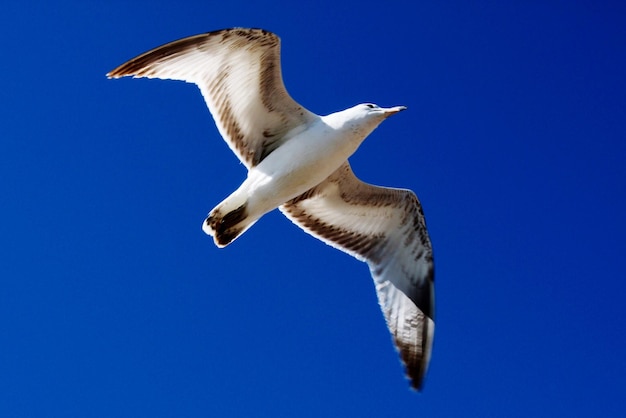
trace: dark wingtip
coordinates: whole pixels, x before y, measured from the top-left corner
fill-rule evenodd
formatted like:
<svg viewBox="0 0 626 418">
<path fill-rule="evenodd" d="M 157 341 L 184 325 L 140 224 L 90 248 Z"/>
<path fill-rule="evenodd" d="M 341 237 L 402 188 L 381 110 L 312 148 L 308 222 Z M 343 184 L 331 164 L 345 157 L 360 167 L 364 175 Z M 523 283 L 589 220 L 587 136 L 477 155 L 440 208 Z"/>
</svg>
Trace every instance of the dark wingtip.
<svg viewBox="0 0 626 418">
<path fill-rule="evenodd" d="M 421 348 L 421 353 L 417 355 L 411 350 L 403 350 L 401 341 L 395 340 L 396 345 L 399 349 L 402 362 L 405 368 L 405 376 L 409 381 L 412 389 L 420 393 L 423 390 L 425 378 L 428 368 L 432 351 L 432 339 L 434 331 L 434 323 L 431 318 L 424 316 L 424 320 L 422 329 Z"/>
<path fill-rule="evenodd" d="M 424 377 L 425 367 L 421 363 L 415 366 L 406 368 L 406 375 L 410 382 L 410 388 L 420 393 L 423 389 L 424 383 Z"/>
<path fill-rule="evenodd" d="M 411 389 L 417 392 L 421 393 L 424 388 L 424 369 L 421 367 L 417 367 L 407 373 L 411 385 Z"/>
</svg>

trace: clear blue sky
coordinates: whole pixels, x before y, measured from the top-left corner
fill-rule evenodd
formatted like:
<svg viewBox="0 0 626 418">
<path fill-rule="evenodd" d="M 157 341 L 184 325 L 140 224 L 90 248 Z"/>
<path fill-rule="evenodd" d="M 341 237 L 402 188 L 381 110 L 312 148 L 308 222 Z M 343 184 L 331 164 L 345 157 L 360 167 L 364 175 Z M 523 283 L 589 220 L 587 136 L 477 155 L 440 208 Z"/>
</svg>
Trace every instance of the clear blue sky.
<svg viewBox="0 0 626 418">
<path fill-rule="evenodd" d="M 419 2 L 402 0 L 389 2 L 149 2 L 20 2 L 4 6 L 0 19 L 2 84 L 0 147 L 0 417 L 342 416 L 487 417 L 621 416 L 626 408 L 626 127 L 626 8 L 623 2 L 567 1 L 481 2 Z M 408 106 L 408 110 L 384 122 L 351 159 L 356 174 L 370 183 L 414 189 L 422 201 L 435 251 L 437 308 L 436 340 L 430 369 L 421 395 L 410 391 L 383 320 L 366 266 L 306 235 L 277 212 L 269 214 L 231 246 L 220 251 L 200 229 L 205 214 L 243 181 L 245 170 L 219 136 L 197 88 L 186 83 L 151 80 L 106 80 L 105 73 L 141 52 L 184 36 L 233 26 L 260 27 L 276 32 L 283 39 L 283 74 L 291 95 L 310 110 L 323 115 L 363 102 Z"/>
</svg>

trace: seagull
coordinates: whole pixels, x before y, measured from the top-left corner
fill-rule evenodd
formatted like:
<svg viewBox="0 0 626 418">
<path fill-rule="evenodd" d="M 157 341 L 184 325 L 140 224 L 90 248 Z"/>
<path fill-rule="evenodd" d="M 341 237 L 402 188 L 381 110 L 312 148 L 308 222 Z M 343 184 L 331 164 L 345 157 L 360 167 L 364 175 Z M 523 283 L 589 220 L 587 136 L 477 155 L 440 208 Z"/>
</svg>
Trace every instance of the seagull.
<svg viewBox="0 0 626 418">
<path fill-rule="evenodd" d="M 376 186 L 362 182 L 354 174 L 347 160 L 374 129 L 388 117 L 406 109 L 402 106 L 383 108 L 371 103 L 365 103 L 322 117 L 304 108 L 289 96 L 282 79 L 279 36 L 262 29 L 232 28 L 196 35 L 168 43 L 133 58 L 107 74 L 110 79 L 128 76 L 178 80 L 197 84 L 221 135 L 249 172 L 240 187 L 213 209 L 203 223 L 203 229 L 220 248 L 229 245 L 265 214 L 277 208 L 294 223 L 312 236 L 368 264 L 375 286 L 379 303 L 396 348 L 404 365 L 411 387 L 420 391 L 430 361 L 434 334 L 434 274 L 433 253 L 421 205 L 415 194 L 409 190 Z"/>
</svg>

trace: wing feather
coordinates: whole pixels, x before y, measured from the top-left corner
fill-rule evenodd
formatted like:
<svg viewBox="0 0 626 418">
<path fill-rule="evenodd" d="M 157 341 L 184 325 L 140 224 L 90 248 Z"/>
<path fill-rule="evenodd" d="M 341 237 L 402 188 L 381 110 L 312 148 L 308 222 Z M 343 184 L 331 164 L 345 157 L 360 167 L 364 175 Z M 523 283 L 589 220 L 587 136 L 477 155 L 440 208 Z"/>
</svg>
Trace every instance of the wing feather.
<svg viewBox="0 0 626 418">
<path fill-rule="evenodd" d="M 248 168 L 255 166 L 290 137 L 289 133 L 295 130 L 303 130 L 318 117 L 294 101 L 286 91 L 282 78 L 280 59 L 280 39 L 275 34 L 259 29 L 234 28 L 189 37 L 163 45 L 136 57 L 121 65 L 106 75 L 111 78 L 128 76 L 180 80 L 198 85 L 220 133 L 237 156 Z"/>
<path fill-rule="evenodd" d="M 321 184 L 281 206 L 281 211 L 297 225 L 310 234 L 332 246 L 368 263 L 375 284 L 379 302 L 388 326 L 414 388 L 420 389 L 430 359 L 434 330 L 434 273 L 432 249 L 420 203 L 412 191 L 374 186 L 361 182 L 353 173 L 347 161 L 340 168 Z"/>
</svg>

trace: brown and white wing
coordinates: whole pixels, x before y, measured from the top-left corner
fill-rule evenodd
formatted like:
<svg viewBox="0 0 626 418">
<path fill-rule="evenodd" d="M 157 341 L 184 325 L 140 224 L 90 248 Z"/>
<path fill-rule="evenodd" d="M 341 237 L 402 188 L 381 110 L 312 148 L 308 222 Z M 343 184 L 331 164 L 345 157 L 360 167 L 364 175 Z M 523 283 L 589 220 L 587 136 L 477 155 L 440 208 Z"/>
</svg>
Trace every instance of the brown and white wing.
<svg viewBox="0 0 626 418">
<path fill-rule="evenodd" d="M 420 389 L 430 359 L 434 332 L 434 274 L 432 249 L 420 203 L 412 191 L 374 186 L 360 181 L 353 173 L 346 161 L 340 168 L 321 184 L 281 206 L 281 211 L 296 224 L 307 232 L 330 245 L 368 263 L 375 284 L 379 302 L 395 344 L 406 367 L 407 374 L 414 389 Z"/>
<path fill-rule="evenodd" d="M 163 45 L 134 58 L 111 71 L 107 76 L 113 78 L 128 76 L 180 80 L 197 84 L 215 121 L 219 131 L 238 158 L 249 168 L 255 166 L 282 143 L 285 133 L 316 120 L 317 116 L 304 108 L 290 97 L 283 84 L 280 59 L 280 39 L 275 34 L 259 29 L 241 29 L 237 28 L 217 31 L 185 38 Z"/>
</svg>

